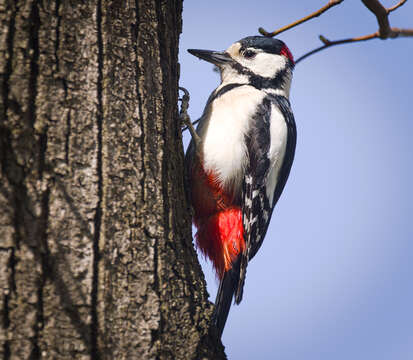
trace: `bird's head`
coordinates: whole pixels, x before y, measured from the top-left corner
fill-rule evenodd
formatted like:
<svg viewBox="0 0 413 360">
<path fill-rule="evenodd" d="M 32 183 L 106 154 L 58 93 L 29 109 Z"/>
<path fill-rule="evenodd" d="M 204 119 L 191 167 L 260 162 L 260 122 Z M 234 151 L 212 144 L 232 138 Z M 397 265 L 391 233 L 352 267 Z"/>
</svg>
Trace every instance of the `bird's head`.
<svg viewBox="0 0 413 360">
<path fill-rule="evenodd" d="M 221 80 L 223 84 L 238 83 L 244 83 L 249 84 L 263 90 L 278 90 L 285 93 L 288 96 L 294 62 L 292 54 L 286 45 L 280 40 L 272 38 L 259 36 L 251 36 L 242 39 L 234 43 L 225 51 L 216 51 L 189 49 L 188 52 L 206 61 L 213 63 L 220 69 L 221 75 Z"/>
</svg>

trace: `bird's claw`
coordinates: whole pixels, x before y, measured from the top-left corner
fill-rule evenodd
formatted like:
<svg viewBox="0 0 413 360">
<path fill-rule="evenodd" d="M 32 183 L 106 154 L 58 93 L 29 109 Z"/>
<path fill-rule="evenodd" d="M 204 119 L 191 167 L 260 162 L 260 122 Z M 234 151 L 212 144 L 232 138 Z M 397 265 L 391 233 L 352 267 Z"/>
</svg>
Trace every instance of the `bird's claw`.
<svg viewBox="0 0 413 360">
<path fill-rule="evenodd" d="M 181 123 L 181 126 L 186 126 L 182 129 L 184 130 L 189 129 L 197 151 L 200 149 L 201 140 L 195 129 L 187 112 L 189 105 L 190 96 L 188 90 L 182 87 L 179 87 L 179 90 L 183 91 L 184 95 L 179 99 L 181 102 L 181 107 L 179 115 Z"/>
</svg>

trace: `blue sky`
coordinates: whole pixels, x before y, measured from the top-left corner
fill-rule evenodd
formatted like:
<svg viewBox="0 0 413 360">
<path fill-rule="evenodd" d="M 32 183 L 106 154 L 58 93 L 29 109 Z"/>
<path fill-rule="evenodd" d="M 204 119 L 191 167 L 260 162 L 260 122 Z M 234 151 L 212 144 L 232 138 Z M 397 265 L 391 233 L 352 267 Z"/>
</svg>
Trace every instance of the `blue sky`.
<svg viewBox="0 0 413 360">
<path fill-rule="evenodd" d="M 298 141 L 295 162 L 287 185 L 274 213 L 269 230 L 261 250 L 249 265 L 243 301 L 240 306 L 233 306 L 223 336 L 223 341 L 229 359 L 336 360 L 344 359 L 413 360 L 413 160 L 413 117 L 411 109 L 413 100 L 413 38 L 406 38 L 337 46 L 313 56 L 298 64 L 295 71 L 291 93 L 291 101 L 298 129 Z M 219 78 L 210 64 L 200 61 L 186 52 L 187 48 L 223 50 L 244 36 L 257 35 L 259 25 L 271 31 L 306 15 L 324 5 L 327 1 L 236 1 L 184 1 L 183 30 L 180 41 L 181 84 L 191 92 L 189 113 L 194 121 L 199 117 L 209 94 L 218 84 Z M 358 1 L 346 1 L 320 17 L 280 35 L 296 58 L 319 45 L 318 35 L 322 34 L 331 40 L 373 33 L 377 28 L 375 17 Z M 396 27 L 413 27 L 413 2 L 409 1 L 390 16 L 391 24 Z M 202 261 L 212 302 L 215 298 L 217 284 L 209 263 Z M 392 6 L 393 2 L 385 1 L 384 6 Z M 184 139 L 186 145 L 190 136 L 186 133 Z"/>
</svg>

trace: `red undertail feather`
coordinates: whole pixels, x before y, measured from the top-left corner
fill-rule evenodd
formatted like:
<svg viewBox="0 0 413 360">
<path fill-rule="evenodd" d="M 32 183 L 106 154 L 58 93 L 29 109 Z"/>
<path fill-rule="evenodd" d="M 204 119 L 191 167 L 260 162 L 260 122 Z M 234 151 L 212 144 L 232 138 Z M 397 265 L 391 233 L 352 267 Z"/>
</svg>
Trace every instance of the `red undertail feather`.
<svg viewBox="0 0 413 360">
<path fill-rule="evenodd" d="M 198 231 L 196 235 L 197 245 L 204 255 L 211 259 L 218 276 L 222 278 L 225 271 L 228 271 L 232 266 L 233 261 L 235 260 L 239 253 L 245 249 L 245 243 L 243 237 L 243 230 L 241 209 L 237 207 L 233 207 L 219 212 L 202 221 L 197 222 Z"/>
<path fill-rule="evenodd" d="M 202 166 L 198 163 L 192 168 L 192 200 L 194 208 L 194 223 L 198 230 L 196 237 L 197 246 L 202 252 L 206 256 L 212 261 L 217 274 L 221 278 L 231 267 L 238 254 L 244 250 L 245 244 L 243 237 L 243 233 L 242 214 L 240 206 L 234 202 L 234 195 L 231 195 L 220 186 L 216 176 L 210 172 L 205 172 Z"/>
</svg>

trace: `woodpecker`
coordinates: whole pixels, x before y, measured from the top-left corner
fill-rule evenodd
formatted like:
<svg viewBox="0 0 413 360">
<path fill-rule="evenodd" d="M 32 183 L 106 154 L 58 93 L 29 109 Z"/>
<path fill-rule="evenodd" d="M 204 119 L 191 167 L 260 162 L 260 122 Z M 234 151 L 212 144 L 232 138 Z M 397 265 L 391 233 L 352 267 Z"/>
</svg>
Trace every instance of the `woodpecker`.
<svg viewBox="0 0 413 360">
<path fill-rule="evenodd" d="M 247 264 L 255 255 L 263 242 L 273 210 L 284 188 L 293 162 L 296 144 L 296 127 L 289 100 L 290 87 L 294 62 L 291 52 L 281 40 L 258 36 L 250 36 L 235 42 L 224 52 L 204 50 L 188 49 L 189 53 L 219 67 L 222 82 L 210 95 L 196 131 L 192 131 L 192 139 L 186 155 L 186 169 L 193 209 L 193 222 L 197 229 L 195 237 L 197 246 L 212 262 L 220 282 L 216 300 L 213 321 L 221 337 L 233 298 L 238 305 L 242 299 Z"/>
</svg>

